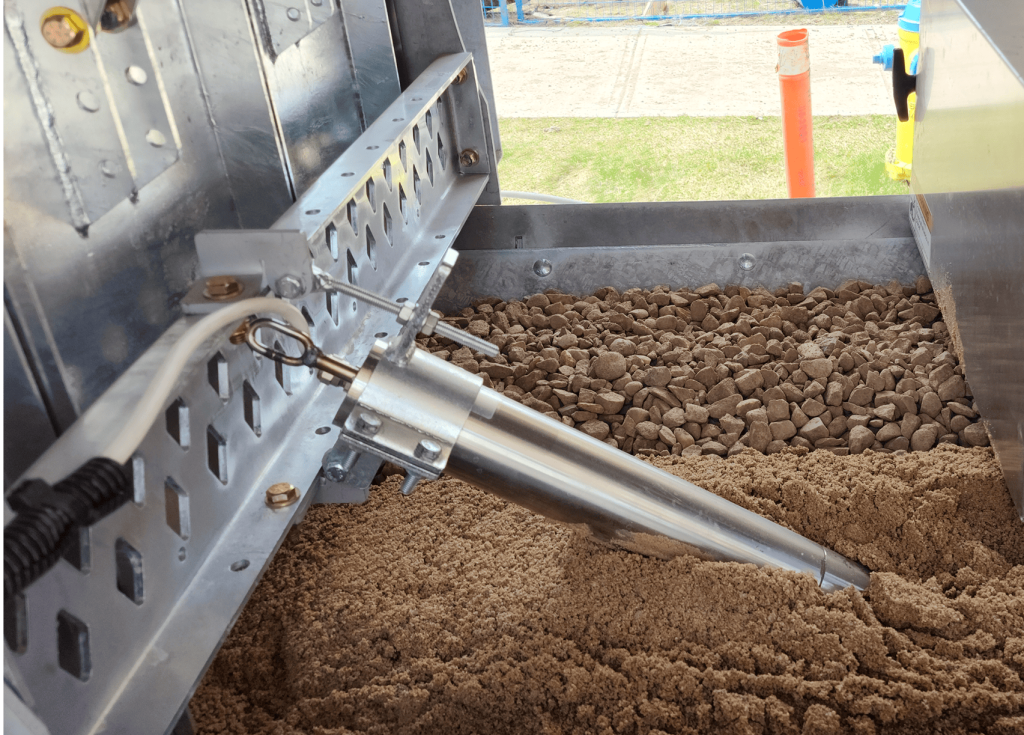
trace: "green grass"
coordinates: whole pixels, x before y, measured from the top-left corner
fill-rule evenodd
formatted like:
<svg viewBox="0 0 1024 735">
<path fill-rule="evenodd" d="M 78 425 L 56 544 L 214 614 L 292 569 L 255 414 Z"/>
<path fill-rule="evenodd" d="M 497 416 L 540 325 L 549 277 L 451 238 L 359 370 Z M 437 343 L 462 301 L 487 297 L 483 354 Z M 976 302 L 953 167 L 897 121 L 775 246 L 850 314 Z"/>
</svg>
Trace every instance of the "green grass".
<svg viewBox="0 0 1024 735">
<path fill-rule="evenodd" d="M 505 118 L 499 122 L 504 154 L 498 171 L 502 189 L 548 193 L 593 202 L 762 199 L 787 197 L 780 118 L 740 117 L 706 118 L 692 117 L 655 118 Z M 895 116 L 816 117 L 814 118 L 816 192 L 819 197 L 907 193 L 906 184 L 890 180 L 884 169 L 885 154 L 895 143 Z"/>
</svg>

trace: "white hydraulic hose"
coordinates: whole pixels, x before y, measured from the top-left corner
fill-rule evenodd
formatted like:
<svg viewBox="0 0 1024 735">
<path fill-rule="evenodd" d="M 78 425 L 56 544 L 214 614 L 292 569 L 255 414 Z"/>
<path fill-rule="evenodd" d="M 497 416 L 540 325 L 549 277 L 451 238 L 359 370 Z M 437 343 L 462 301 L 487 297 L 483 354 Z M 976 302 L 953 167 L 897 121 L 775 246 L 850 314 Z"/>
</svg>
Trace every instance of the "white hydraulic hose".
<svg viewBox="0 0 1024 735">
<path fill-rule="evenodd" d="M 582 201 L 569 198 L 546 194 L 530 192 L 510 191 L 501 191 L 501 198 L 511 198 L 543 202 L 557 204 L 579 204 L 588 203 Z"/>
<path fill-rule="evenodd" d="M 291 326 L 305 334 L 309 334 L 309 327 L 300 310 L 288 302 L 273 297 L 256 297 L 223 307 L 201 319 L 188 329 L 173 346 L 128 419 L 102 455 L 120 463 L 127 462 L 159 414 L 176 383 L 188 360 L 195 350 L 218 331 L 227 326 L 236 324 L 248 316 L 256 314 L 276 314 L 288 322 Z"/>
</svg>

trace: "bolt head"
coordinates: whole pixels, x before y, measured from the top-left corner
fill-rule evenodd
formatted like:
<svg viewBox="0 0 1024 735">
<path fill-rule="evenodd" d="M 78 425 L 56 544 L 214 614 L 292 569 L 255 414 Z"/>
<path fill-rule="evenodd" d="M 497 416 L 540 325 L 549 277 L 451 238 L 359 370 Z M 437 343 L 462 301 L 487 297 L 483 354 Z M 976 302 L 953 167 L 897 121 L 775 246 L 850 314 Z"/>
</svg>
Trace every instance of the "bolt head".
<svg viewBox="0 0 1024 735">
<path fill-rule="evenodd" d="M 215 276 L 207 279 L 204 291 L 204 297 L 209 300 L 216 301 L 226 301 L 231 300 L 239 296 L 244 290 L 244 286 L 238 279 L 233 276 Z"/>
<path fill-rule="evenodd" d="M 435 442 L 431 440 L 421 440 L 418 444 L 415 450 L 415 455 L 419 458 L 429 461 L 435 461 L 441 454 L 441 447 Z"/>
<path fill-rule="evenodd" d="M 466 68 L 460 69 L 460 71 L 454 80 L 453 79 L 453 84 L 460 85 L 464 83 L 468 77 L 468 73 Z"/>
<path fill-rule="evenodd" d="M 43 37 L 52 47 L 61 49 L 70 47 L 80 40 L 82 34 L 73 27 L 68 17 L 64 15 L 50 17 L 43 22 L 41 28 Z"/>
<path fill-rule="evenodd" d="M 303 295 L 305 289 L 302 280 L 297 276 L 290 274 L 286 274 L 278 278 L 275 284 L 275 293 L 280 297 L 286 299 L 295 299 Z"/>
<path fill-rule="evenodd" d="M 298 501 L 300 494 L 298 489 L 293 485 L 289 483 L 276 483 L 268 488 L 266 492 L 266 504 L 272 508 L 283 508 L 291 505 Z"/>
<path fill-rule="evenodd" d="M 461 152 L 459 156 L 459 161 L 463 167 L 470 167 L 476 165 L 479 161 L 479 155 L 474 149 L 466 149 Z"/>
<path fill-rule="evenodd" d="M 363 412 L 357 416 L 355 424 L 356 431 L 363 434 L 371 436 L 375 435 L 380 431 L 382 424 L 380 418 L 370 413 Z"/>
<path fill-rule="evenodd" d="M 325 478 L 331 482 L 342 482 L 344 479 L 347 473 L 342 462 L 334 460 L 325 464 L 323 468 Z"/>
</svg>

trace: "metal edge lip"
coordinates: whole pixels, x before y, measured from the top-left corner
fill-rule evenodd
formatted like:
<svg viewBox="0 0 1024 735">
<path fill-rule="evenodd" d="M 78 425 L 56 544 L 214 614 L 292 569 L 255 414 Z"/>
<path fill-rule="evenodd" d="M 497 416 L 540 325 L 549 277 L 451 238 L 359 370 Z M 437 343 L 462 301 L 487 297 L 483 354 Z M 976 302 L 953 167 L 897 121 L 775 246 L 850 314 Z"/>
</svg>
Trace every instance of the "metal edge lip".
<svg viewBox="0 0 1024 735">
<path fill-rule="evenodd" d="M 296 201 L 269 229 L 299 230 L 310 240 L 328 223 L 338 207 L 323 203 L 350 200 L 366 185 L 367 178 L 373 175 L 392 154 L 395 143 L 409 134 L 423 116 L 447 90 L 459 73 L 473 59 L 470 53 L 444 55 L 439 58 L 393 103 L 380 116 Z M 340 196 L 331 183 L 346 178 L 345 174 L 352 174 L 352 184 L 344 195 Z M 381 144 L 370 153 L 370 147 L 363 144 L 376 142 Z M 315 216 L 305 213 L 316 210 Z M 413 103 L 418 96 L 422 100 Z"/>
</svg>

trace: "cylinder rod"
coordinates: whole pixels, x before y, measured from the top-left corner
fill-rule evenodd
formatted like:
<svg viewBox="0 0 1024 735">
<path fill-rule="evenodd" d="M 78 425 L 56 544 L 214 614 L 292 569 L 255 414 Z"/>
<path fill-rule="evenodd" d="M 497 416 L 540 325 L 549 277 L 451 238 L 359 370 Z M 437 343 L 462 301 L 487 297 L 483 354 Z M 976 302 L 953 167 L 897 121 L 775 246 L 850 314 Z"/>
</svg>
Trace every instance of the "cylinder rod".
<svg viewBox="0 0 1024 735">
<path fill-rule="evenodd" d="M 664 558 L 691 553 L 709 560 L 745 562 L 811 574 L 826 592 L 851 586 L 864 590 L 870 581 L 868 569 L 752 512 L 510 400 L 484 387 L 449 457 L 446 473 L 545 516 L 570 524 L 585 524 L 596 538 L 630 550 Z"/>
</svg>

